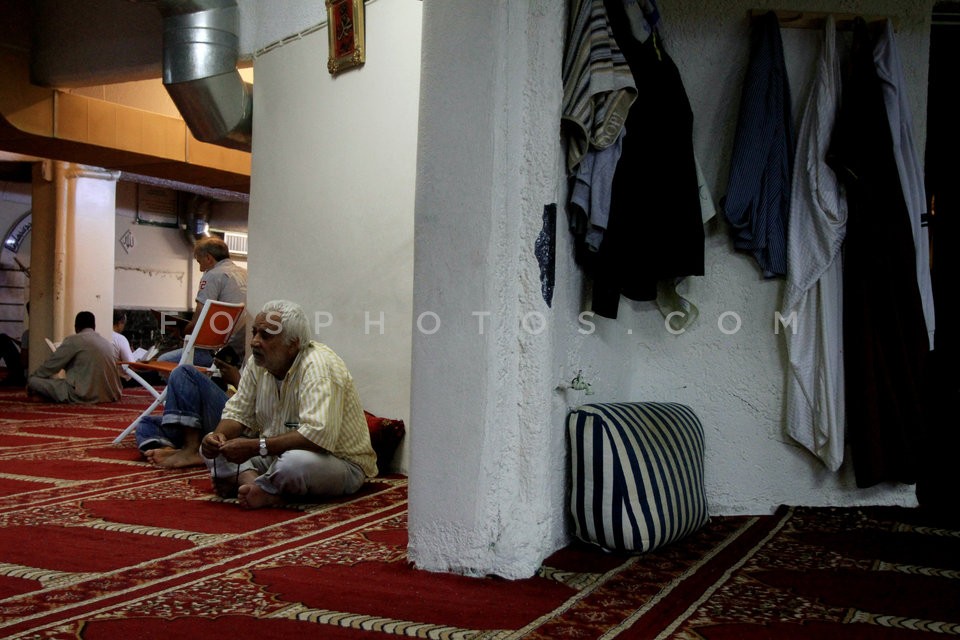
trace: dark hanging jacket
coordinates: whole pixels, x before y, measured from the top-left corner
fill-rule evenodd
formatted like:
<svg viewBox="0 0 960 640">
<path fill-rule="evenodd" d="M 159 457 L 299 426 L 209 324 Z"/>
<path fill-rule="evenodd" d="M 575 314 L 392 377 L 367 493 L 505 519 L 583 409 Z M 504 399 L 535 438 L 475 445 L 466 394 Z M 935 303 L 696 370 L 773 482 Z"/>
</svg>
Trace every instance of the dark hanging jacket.
<svg viewBox="0 0 960 640">
<path fill-rule="evenodd" d="M 591 255 L 581 251 L 580 258 L 593 278 L 592 310 L 599 315 L 616 319 L 621 294 L 633 300 L 656 300 L 658 280 L 704 274 L 704 237 L 697 175 L 692 142 L 693 115 L 678 69 L 668 55 L 657 31 L 642 43 L 634 38 L 621 0 L 606 0 L 605 4 L 613 32 L 634 76 L 639 93 L 627 116 L 621 154 L 613 179 L 609 222 L 599 250 Z"/>
<path fill-rule="evenodd" d="M 915 483 L 922 461 L 920 452 L 924 434 L 924 372 L 929 344 L 917 279 L 912 229 L 898 173 L 883 95 L 873 56 L 873 44 L 864 21 L 857 18 L 854 29 L 851 70 L 843 85 L 841 107 L 826 159 L 846 188 L 848 207 L 847 231 L 844 246 L 844 353 L 847 429 L 857 484 L 866 488 L 885 481 Z"/>
</svg>

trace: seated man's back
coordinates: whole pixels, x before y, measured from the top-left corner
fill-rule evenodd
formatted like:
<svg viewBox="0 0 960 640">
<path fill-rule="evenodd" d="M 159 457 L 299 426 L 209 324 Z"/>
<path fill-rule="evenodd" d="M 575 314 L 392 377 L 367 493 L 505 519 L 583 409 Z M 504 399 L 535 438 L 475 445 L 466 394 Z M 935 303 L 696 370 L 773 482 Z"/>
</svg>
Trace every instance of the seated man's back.
<svg viewBox="0 0 960 640">
<path fill-rule="evenodd" d="M 117 401 L 121 398 L 122 389 L 112 343 L 96 332 L 92 315 L 88 312 L 79 312 L 75 326 L 77 333 L 66 338 L 56 350 L 29 378 L 28 389 L 57 402 L 92 403 Z M 63 379 L 55 377 L 61 369 L 66 373 Z"/>
</svg>

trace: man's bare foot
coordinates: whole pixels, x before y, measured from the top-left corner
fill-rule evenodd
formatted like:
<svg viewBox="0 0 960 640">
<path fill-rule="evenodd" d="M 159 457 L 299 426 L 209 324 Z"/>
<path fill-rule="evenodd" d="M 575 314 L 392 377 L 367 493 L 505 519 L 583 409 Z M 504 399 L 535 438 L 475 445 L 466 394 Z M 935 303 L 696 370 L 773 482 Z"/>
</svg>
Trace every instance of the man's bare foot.
<svg viewBox="0 0 960 640">
<path fill-rule="evenodd" d="M 237 497 L 238 488 L 236 484 L 233 480 L 215 479 L 213 482 L 213 489 L 217 496 L 223 499 L 232 499 Z"/>
<path fill-rule="evenodd" d="M 185 449 L 170 449 L 164 448 L 149 450 L 146 455 L 149 461 L 156 466 L 167 468 L 183 468 L 195 466 L 203 466 L 204 462 L 200 456 L 198 451 Z"/>
<path fill-rule="evenodd" d="M 255 483 L 251 482 L 240 486 L 238 490 L 238 500 L 241 507 L 245 509 L 254 509 L 277 506 L 283 504 L 283 499 L 279 496 L 268 493 Z"/>
<path fill-rule="evenodd" d="M 237 498 L 239 486 L 252 483 L 259 476 L 255 470 L 249 469 L 235 477 L 223 478 L 216 478 L 213 482 L 213 487 L 215 492 L 220 498 L 229 499 Z"/>
<path fill-rule="evenodd" d="M 170 447 L 159 447 L 150 449 L 144 452 L 144 457 L 153 464 L 158 465 L 169 456 L 175 453 L 177 449 Z"/>
</svg>

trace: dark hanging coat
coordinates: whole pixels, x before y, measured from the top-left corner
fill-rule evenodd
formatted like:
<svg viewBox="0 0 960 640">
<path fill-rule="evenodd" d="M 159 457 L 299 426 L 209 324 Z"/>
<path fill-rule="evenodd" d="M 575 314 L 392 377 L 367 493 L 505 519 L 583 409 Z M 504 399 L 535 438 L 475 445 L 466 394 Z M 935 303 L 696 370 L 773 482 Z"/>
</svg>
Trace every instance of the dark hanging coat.
<svg viewBox="0 0 960 640">
<path fill-rule="evenodd" d="M 678 70 L 664 49 L 662 41 L 656 31 L 643 44 L 633 37 L 621 0 L 607 0 L 605 4 L 613 33 L 633 73 L 639 93 L 626 120 L 622 150 L 613 181 L 609 222 L 599 251 L 591 256 L 582 251 L 579 257 L 593 276 L 592 311 L 604 317 L 617 318 L 620 294 L 634 300 L 656 300 L 658 280 L 704 274 L 704 237 L 699 191 L 692 139 L 693 118 L 691 108 Z"/>
<path fill-rule="evenodd" d="M 865 23 L 860 18 L 855 25 L 850 74 L 843 86 L 842 104 L 827 159 L 847 188 L 848 218 L 844 252 L 844 349 L 847 431 L 858 487 L 868 487 L 886 481 L 915 483 L 921 463 L 920 451 L 924 433 L 924 368 L 929 346 L 917 278 L 912 230 L 898 174 L 883 96 L 873 57 L 872 42 Z"/>
</svg>

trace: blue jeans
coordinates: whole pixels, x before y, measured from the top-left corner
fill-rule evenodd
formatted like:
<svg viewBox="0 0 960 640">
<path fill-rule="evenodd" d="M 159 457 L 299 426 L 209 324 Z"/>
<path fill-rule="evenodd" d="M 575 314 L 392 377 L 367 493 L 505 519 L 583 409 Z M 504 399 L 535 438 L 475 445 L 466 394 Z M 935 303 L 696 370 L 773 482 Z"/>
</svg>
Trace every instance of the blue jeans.
<svg viewBox="0 0 960 640">
<path fill-rule="evenodd" d="M 210 367 L 213 363 L 213 352 L 206 349 L 194 349 L 194 359 L 193 364 L 202 367 Z M 179 362 L 182 356 L 183 348 L 178 348 L 164 353 L 157 357 L 157 361 L 172 362 Z"/>
<path fill-rule="evenodd" d="M 227 400 L 227 395 L 218 386 L 192 366 L 179 366 L 171 372 L 167 385 L 167 393 L 162 417 L 153 415 L 144 417 L 138 422 L 135 433 L 138 448 L 142 451 L 160 447 L 181 448 L 184 440 L 183 428 L 198 429 L 202 437 L 215 429 L 220 420 L 223 408 Z"/>
</svg>

